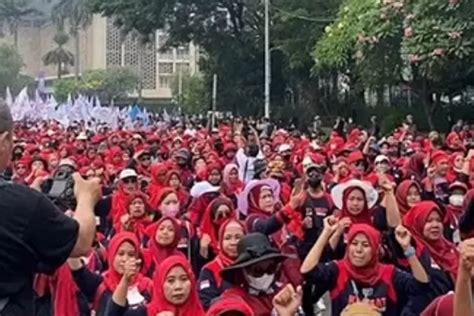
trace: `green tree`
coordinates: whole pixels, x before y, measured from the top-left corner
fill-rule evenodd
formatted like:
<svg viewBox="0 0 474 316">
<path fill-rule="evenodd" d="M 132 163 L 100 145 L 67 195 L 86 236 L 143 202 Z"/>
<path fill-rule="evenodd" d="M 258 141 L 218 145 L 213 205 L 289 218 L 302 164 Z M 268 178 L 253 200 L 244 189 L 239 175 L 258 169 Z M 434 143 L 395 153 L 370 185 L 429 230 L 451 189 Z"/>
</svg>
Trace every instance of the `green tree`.
<svg viewBox="0 0 474 316">
<path fill-rule="evenodd" d="M 67 79 L 59 79 L 61 80 L 56 80 L 53 87 L 54 91 L 54 96 L 57 102 L 61 103 L 67 101 L 69 95 L 74 96 L 80 92 L 82 88 L 82 82 L 78 81 L 79 80 Z"/>
<path fill-rule="evenodd" d="M 413 92 L 430 127 L 434 128 L 433 116 L 440 109 L 443 97 L 452 97 L 473 83 L 473 70 L 472 64 L 474 57 L 474 24 L 471 17 L 474 13 L 474 2 L 461 0 L 415 0 L 411 1 L 391 0 L 378 1 L 366 0 L 345 0 L 341 6 L 336 21 L 327 27 L 325 35 L 318 43 L 314 52 L 318 70 L 335 69 L 350 76 L 352 88 L 377 89 L 378 100 L 381 100 L 387 87 L 403 84 Z"/>
<path fill-rule="evenodd" d="M 21 57 L 15 48 L 3 44 L 0 48 L 0 94 L 4 94 L 6 87 L 10 86 L 18 80 L 20 71 L 23 66 L 23 61 Z"/>
<path fill-rule="evenodd" d="M 75 61 L 73 54 L 64 47 L 69 40 L 69 36 L 65 33 L 60 30 L 54 37 L 54 41 L 57 45 L 56 48 L 46 53 L 43 57 L 43 62 L 45 66 L 53 65 L 57 65 L 57 74 L 59 80 L 64 72 L 67 72 L 68 65 L 73 66 Z"/>
<path fill-rule="evenodd" d="M 117 67 L 104 70 L 93 70 L 85 72 L 82 82 L 82 91 L 91 95 L 97 95 L 111 102 L 112 102 L 116 99 L 126 97 L 136 89 L 139 79 L 136 73 L 131 69 L 124 67 Z"/>
<path fill-rule="evenodd" d="M 185 73 L 180 76 L 178 75 L 175 76 L 171 86 L 172 90 L 173 98 L 178 105 L 181 106 L 185 113 L 194 114 L 205 113 L 209 109 L 210 101 L 210 88 L 202 76 L 197 74 L 191 76 L 189 73 Z M 180 91 L 180 84 L 181 86 L 181 94 Z"/>
<path fill-rule="evenodd" d="M 8 26 L 10 34 L 12 34 L 14 38 L 14 44 L 15 48 L 18 48 L 18 28 L 21 22 L 25 21 L 29 17 L 40 15 L 41 13 L 37 10 L 30 7 L 31 3 L 31 0 L 0 0 L 0 26 L 2 34 L 3 32 L 4 25 Z"/>
<path fill-rule="evenodd" d="M 75 72 L 76 80 L 79 76 L 80 68 L 80 39 L 79 34 L 80 30 L 85 28 L 92 22 L 92 12 L 87 0 L 60 0 L 53 8 L 53 19 L 60 28 L 64 26 L 66 19 L 68 22 L 70 35 L 74 38 L 74 48 L 76 60 L 75 63 Z"/>
</svg>

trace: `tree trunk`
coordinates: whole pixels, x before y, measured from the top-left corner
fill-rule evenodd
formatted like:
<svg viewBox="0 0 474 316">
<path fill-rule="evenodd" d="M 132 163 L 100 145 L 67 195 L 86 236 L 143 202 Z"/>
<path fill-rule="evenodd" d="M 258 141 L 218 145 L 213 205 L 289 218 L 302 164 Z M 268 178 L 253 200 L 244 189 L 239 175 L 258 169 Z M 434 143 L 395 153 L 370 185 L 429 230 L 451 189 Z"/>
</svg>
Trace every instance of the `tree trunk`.
<svg viewBox="0 0 474 316">
<path fill-rule="evenodd" d="M 75 55 L 75 64 L 74 62 L 75 68 L 75 78 L 78 79 L 79 79 L 80 71 L 80 40 L 79 31 L 77 28 L 75 31 L 74 41 Z"/>
<path fill-rule="evenodd" d="M 422 99 L 423 107 L 429 127 L 432 130 L 436 129 L 435 128 L 433 120 L 433 116 L 435 108 L 435 106 L 433 106 L 433 102 L 431 94 L 427 86 L 427 82 L 426 78 L 422 78 Z"/>
<path fill-rule="evenodd" d="M 18 51 L 18 30 L 16 30 L 18 29 L 14 30 L 13 34 L 14 38 L 14 46 L 17 51 Z"/>
<path fill-rule="evenodd" d="M 58 68 L 58 79 L 61 79 L 62 73 L 62 64 L 60 61 L 57 66 Z"/>
</svg>

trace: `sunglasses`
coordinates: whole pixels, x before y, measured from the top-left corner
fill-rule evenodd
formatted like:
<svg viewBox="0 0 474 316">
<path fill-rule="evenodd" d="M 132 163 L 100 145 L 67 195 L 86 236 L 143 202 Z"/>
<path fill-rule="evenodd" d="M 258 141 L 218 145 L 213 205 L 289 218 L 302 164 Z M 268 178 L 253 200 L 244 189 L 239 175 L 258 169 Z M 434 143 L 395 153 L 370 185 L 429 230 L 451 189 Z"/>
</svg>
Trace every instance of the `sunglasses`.
<svg viewBox="0 0 474 316">
<path fill-rule="evenodd" d="M 275 262 L 269 262 L 267 263 L 259 263 L 255 265 L 253 265 L 247 268 L 247 272 L 251 275 L 255 277 L 260 277 L 264 275 L 265 274 L 270 274 L 274 273 L 278 270 L 279 266 L 279 263 Z"/>
<path fill-rule="evenodd" d="M 151 159 L 151 157 L 149 156 L 142 156 L 141 158 L 140 156 L 140 161 L 150 161 Z"/>
<path fill-rule="evenodd" d="M 129 177 L 131 178 L 126 178 L 121 180 L 126 184 L 132 184 L 137 183 L 137 179 L 133 177 Z"/>
</svg>

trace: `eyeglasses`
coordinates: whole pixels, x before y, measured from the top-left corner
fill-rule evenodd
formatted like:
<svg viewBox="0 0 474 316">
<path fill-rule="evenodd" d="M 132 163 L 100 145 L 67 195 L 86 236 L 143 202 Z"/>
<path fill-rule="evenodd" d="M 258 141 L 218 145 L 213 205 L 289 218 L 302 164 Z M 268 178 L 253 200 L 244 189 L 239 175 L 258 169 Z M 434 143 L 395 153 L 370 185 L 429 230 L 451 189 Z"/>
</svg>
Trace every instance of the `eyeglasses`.
<svg viewBox="0 0 474 316">
<path fill-rule="evenodd" d="M 151 159 L 151 157 L 149 156 L 142 156 L 141 158 L 140 156 L 140 161 L 150 161 Z"/>
</svg>

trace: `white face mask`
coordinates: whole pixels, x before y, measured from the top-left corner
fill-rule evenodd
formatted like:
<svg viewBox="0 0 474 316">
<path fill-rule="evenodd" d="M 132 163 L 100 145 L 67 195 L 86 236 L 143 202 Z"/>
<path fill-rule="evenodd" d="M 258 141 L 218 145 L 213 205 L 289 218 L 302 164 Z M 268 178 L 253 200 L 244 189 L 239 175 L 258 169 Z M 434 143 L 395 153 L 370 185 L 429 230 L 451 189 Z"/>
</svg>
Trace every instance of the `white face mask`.
<svg viewBox="0 0 474 316">
<path fill-rule="evenodd" d="M 260 291 L 264 291 L 268 290 L 273 283 L 275 278 L 275 274 L 264 274 L 263 276 L 259 277 L 255 277 L 250 275 L 246 272 L 244 270 L 244 275 L 250 287 L 256 290 Z"/>
<path fill-rule="evenodd" d="M 449 198 L 449 202 L 451 205 L 459 207 L 463 205 L 464 199 L 464 197 L 465 196 L 456 194 L 457 195 L 451 195 Z"/>
</svg>

